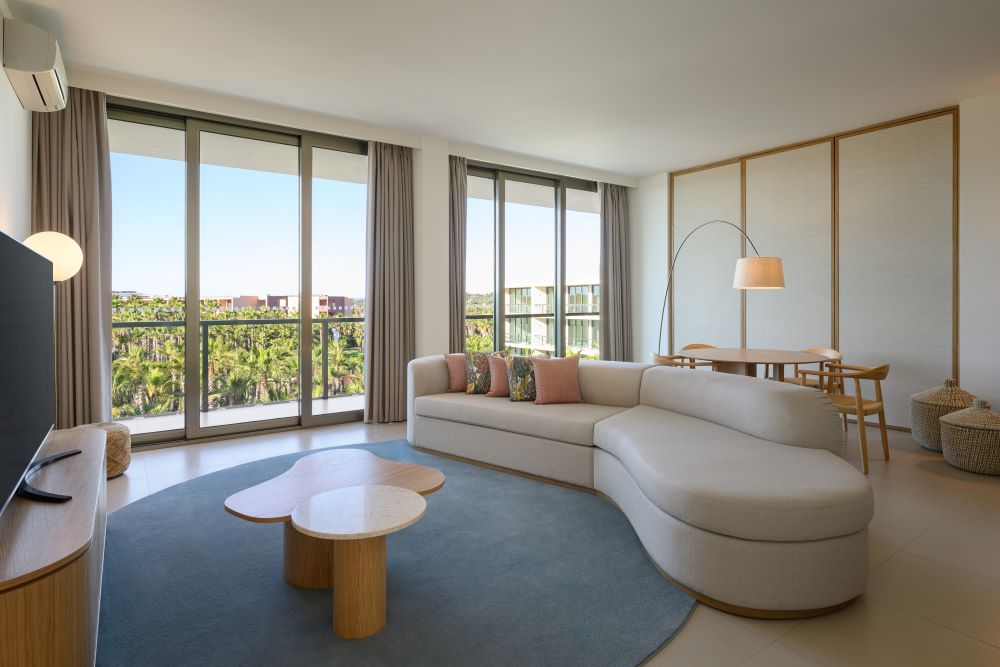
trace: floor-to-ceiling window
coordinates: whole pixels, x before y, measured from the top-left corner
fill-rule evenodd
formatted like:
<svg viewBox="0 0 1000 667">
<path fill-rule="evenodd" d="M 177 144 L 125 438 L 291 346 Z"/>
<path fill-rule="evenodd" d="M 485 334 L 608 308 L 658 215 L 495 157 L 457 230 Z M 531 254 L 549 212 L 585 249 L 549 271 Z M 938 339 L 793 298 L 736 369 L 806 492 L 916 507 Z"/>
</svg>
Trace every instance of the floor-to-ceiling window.
<svg viewBox="0 0 1000 667">
<path fill-rule="evenodd" d="M 503 206 L 504 214 L 504 267 L 505 333 L 504 346 L 516 354 L 548 357 L 556 355 L 556 343 L 552 326 L 556 318 L 554 292 L 556 281 L 556 233 L 558 225 L 556 203 L 557 187 L 550 184 L 512 180 L 505 182 Z"/>
<path fill-rule="evenodd" d="M 362 142 L 114 100 L 109 106 L 113 191 L 113 282 L 114 297 L 113 418 L 128 425 L 137 442 L 209 436 L 298 424 L 313 425 L 357 418 L 363 408 L 367 157 Z"/>
<path fill-rule="evenodd" d="M 566 188 L 565 240 L 566 294 L 566 324 L 567 328 L 566 354 L 575 354 L 594 359 L 599 358 L 600 274 L 600 202 L 597 192 Z"/>
<path fill-rule="evenodd" d="M 494 349 L 495 254 L 496 250 L 495 233 L 496 216 L 495 201 L 495 183 L 493 179 L 471 175 L 467 177 L 467 208 L 465 302 L 465 341 L 467 350 L 481 351 Z"/>
<path fill-rule="evenodd" d="M 110 120 L 108 125 L 111 159 L 114 224 L 112 239 L 112 418 L 127 422 L 134 433 L 161 433 L 184 429 L 185 396 L 185 141 L 183 129 Z"/>
<path fill-rule="evenodd" d="M 600 230 L 599 199 L 595 183 L 559 177 L 516 173 L 484 166 L 469 167 L 466 272 L 467 291 L 466 324 L 468 349 L 506 349 L 514 354 L 536 356 L 580 355 L 589 358 L 599 357 L 600 279 Z M 501 337 L 487 341 L 474 335 L 489 314 Z"/>
<path fill-rule="evenodd" d="M 298 146 L 204 131 L 200 132 L 199 235 L 199 270 L 201 402 L 200 425 L 204 427 L 298 416 L 299 207 Z"/>
<path fill-rule="evenodd" d="M 312 412 L 316 415 L 363 409 L 365 385 L 364 370 L 364 337 L 366 257 L 367 156 L 316 147 L 313 151 L 312 176 L 312 306 L 313 336 L 312 353 L 313 367 Z"/>
</svg>

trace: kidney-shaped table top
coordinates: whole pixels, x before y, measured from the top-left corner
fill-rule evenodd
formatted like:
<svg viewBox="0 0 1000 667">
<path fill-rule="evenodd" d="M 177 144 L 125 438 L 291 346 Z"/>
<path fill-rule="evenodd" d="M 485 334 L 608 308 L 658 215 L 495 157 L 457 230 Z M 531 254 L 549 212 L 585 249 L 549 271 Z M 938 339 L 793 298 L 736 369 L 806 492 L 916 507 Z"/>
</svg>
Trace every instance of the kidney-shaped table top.
<svg viewBox="0 0 1000 667">
<path fill-rule="evenodd" d="M 298 459 L 290 469 L 278 476 L 232 495 L 225 500 L 225 509 L 236 516 L 252 522 L 268 523 L 289 521 L 296 506 L 310 498 L 332 490 L 355 486 L 382 485 L 408 489 L 422 495 L 433 493 L 443 486 L 446 476 L 439 470 L 426 466 L 385 459 L 363 449 L 331 449 Z"/>
</svg>

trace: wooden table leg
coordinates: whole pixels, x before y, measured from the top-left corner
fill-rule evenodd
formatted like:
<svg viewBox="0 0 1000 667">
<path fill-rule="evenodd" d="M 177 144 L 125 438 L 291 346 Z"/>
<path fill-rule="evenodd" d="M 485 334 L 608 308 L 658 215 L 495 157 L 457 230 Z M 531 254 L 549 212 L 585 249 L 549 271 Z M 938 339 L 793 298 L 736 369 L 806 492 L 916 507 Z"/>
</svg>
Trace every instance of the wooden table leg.
<svg viewBox="0 0 1000 667">
<path fill-rule="evenodd" d="M 334 549 L 332 541 L 313 537 L 300 532 L 293 527 L 290 521 L 285 521 L 284 526 L 284 555 L 283 576 L 286 582 L 296 587 L 308 589 L 324 589 L 333 587 L 333 567 Z"/>
<path fill-rule="evenodd" d="M 784 371 L 784 364 L 773 364 L 774 373 L 773 375 L 773 379 L 780 382 L 783 382 L 785 378 Z"/>
<path fill-rule="evenodd" d="M 338 636 L 345 639 L 358 639 L 370 636 L 382 629 L 386 623 L 386 540 L 384 536 L 353 540 L 334 540 L 334 579 L 336 583 L 333 594 L 333 629 Z"/>
</svg>

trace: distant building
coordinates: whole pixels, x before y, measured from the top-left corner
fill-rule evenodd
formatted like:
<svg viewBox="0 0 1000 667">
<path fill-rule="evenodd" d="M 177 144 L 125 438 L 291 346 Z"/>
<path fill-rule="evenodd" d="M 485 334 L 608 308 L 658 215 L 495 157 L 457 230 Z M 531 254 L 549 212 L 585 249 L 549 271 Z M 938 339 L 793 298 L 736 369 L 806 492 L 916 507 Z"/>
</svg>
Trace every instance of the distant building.
<svg viewBox="0 0 1000 667">
<path fill-rule="evenodd" d="M 506 316 L 505 347 L 517 355 L 552 354 L 555 349 L 555 287 L 544 286 L 519 286 L 507 287 L 504 291 L 504 308 Z M 596 284 L 567 285 L 566 313 L 567 317 L 565 344 L 568 353 L 595 356 L 599 353 L 599 331 L 600 285 Z"/>
</svg>

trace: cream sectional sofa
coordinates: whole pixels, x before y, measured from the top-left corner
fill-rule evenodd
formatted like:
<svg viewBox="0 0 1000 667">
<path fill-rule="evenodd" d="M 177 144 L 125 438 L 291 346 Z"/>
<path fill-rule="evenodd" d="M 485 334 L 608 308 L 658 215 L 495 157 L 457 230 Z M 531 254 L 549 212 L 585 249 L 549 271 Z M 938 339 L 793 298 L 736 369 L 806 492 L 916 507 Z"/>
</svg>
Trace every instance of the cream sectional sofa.
<svg viewBox="0 0 1000 667">
<path fill-rule="evenodd" d="M 826 395 L 809 388 L 725 374 L 615 362 L 580 362 L 581 404 L 544 405 L 446 392 L 449 374 L 442 355 L 412 360 L 408 370 L 408 442 L 417 447 L 487 463 L 594 490 L 616 503 L 629 519 L 650 556 L 666 575 L 705 603 L 740 614 L 767 617 L 795 617 L 827 612 L 846 604 L 862 592 L 867 578 L 868 525 L 873 513 L 873 495 L 866 477 L 843 459 L 844 441 L 839 417 Z"/>
</svg>

